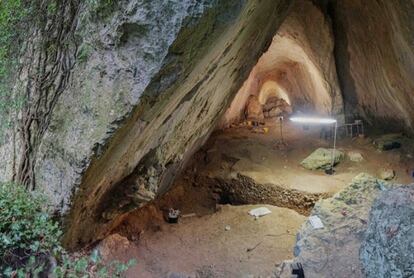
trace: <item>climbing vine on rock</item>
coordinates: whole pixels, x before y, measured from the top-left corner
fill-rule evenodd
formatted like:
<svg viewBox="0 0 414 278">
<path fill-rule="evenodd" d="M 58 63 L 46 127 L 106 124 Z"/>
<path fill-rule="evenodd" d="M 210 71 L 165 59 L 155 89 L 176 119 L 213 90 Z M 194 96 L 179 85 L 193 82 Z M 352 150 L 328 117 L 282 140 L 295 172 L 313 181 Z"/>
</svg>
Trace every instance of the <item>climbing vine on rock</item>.
<svg viewBox="0 0 414 278">
<path fill-rule="evenodd" d="M 50 123 L 52 112 L 59 97 L 68 85 L 70 74 L 75 62 L 76 50 L 76 41 L 74 37 L 74 31 L 76 27 L 79 4 L 79 0 L 58 0 L 54 1 L 37 1 L 29 7 L 33 14 L 30 20 L 35 25 L 28 29 L 28 36 L 23 45 L 24 51 L 21 57 L 22 62 L 19 71 L 18 93 L 25 100 L 22 108 L 18 126 L 21 147 L 16 180 L 30 189 L 34 189 L 35 185 L 34 169 L 36 157 L 42 138 Z"/>
<path fill-rule="evenodd" d="M 7 0 L 3 1 L 0 1 L 0 143 L 2 143 L 5 129 L 9 127 L 11 123 L 10 118 L 11 114 L 22 104 L 12 93 L 12 77 L 17 68 L 20 51 L 20 46 L 23 40 L 23 30 L 27 30 L 27 23 L 24 19 L 28 17 L 29 9 L 26 9 L 23 3 L 19 0 Z"/>
<path fill-rule="evenodd" d="M 17 0 L 5 0 L 0 2 L 0 114 L 1 118 L 0 137 L 5 129 L 13 125 L 13 142 L 17 140 L 16 133 L 21 146 L 15 160 L 20 162 L 14 168 L 13 179 L 24 185 L 29 189 L 34 189 L 34 167 L 37 152 L 42 138 L 49 124 L 53 109 L 59 97 L 67 86 L 75 60 L 76 48 L 76 41 L 74 37 L 79 7 L 79 0 L 41 0 L 37 1 Z"/>
<path fill-rule="evenodd" d="M 0 123 L 0 141 L 3 137 L 5 130 L 12 130 L 13 142 L 19 141 L 19 147 L 14 147 L 15 151 L 13 166 L 13 180 L 24 185 L 29 189 L 35 189 L 35 166 L 37 154 L 44 135 L 50 123 L 54 108 L 60 96 L 69 84 L 71 73 L 75 64 L 79 45 L 82 38 L 76 35 L 79 14 L 83 7 L 91 16 L 96 15 L 101 16 L 114 5 L 115 1 L 111 0 L 89 0 L 85 1 L 75 0 L 0 0 Z"/>
</svg>

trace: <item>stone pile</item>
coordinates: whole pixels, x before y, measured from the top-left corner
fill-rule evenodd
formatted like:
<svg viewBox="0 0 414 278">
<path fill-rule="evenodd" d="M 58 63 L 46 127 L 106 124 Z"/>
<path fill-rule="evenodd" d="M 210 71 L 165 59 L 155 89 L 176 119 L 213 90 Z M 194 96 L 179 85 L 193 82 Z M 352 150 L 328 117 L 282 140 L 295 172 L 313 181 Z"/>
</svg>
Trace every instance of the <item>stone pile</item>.
<svg viewBox="0 0 414 278">
<path fill-rule="evenodd" d="M 283 99 L 275 97 L 270 97 L 267 101 L 263 106 L 263 113 L 265 118 L 270 118 L 277 117 L 284 114 L 290 114 L 292 113 L 292 109 L 290 105 Z"/>
</svg>

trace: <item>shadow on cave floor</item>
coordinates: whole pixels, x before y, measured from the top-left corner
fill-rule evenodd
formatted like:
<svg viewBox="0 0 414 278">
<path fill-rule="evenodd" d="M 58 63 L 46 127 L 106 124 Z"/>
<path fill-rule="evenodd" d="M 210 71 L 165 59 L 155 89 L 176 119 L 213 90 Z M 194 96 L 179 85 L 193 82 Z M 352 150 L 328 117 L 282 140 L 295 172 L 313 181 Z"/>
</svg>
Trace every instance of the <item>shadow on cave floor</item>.
<svg viewBox="0 0 414 278">
<path fill-rule="evenodd" d="M 276 265 L 286 259 L 292 259 L 296 233 L 317 200 L 332 195 L 342 189 L 359 173 L 364 172 L 377 176 L 381 167 L 393 168 L 396 175 L 394 182 L 407 184 L 412 179 L 407 172 L 402 150 L 379 152 L 373 147 L 371 138 L 343 138 L 338 141 L 338 148 L 346 154 L 352 151 L 362 154 L 364 161 L 354 162 L 347 157 L 337 166 L 335 175 L 329 176 L 322 171 L 311 171 L 303 168 L 299 163 L 318 147 L 330 147 L 331 142 L 319 139 L 320 129 L 312 126 L 308 129 L 286 122 L 283 130 L 286 146 L 280 149 L 276 143 L 280 140 L 279 125 L 269 121 L 265 124 L 270 130 L 266 133 L 256 133 L 245 126 L 216 131 L 201 150 L 195 154 L 188 167 L 176 181 L 171 190 L 156 201 L 126 216 L 121 224 L 107 240 L 110 246 L 116 245 L 111 252 L 110 259 L 121 259 L 136 258 L 139 264 L 128 272 L 130 277 L 240 277 L 247 274 L 256 276 L 271 277 Z M 183 215 L 178 225 L 166 224 L 165 216 L 169 208 L 179 209 Z M 249 209 L 266 205 L 273 213 L 256 220 L 248 214 Z M 129 238 L 124 245 L 116 243 L 119 235 Z M 184 273 L 189 276 L 171 276 L 173 273 Z"/>
</svg>

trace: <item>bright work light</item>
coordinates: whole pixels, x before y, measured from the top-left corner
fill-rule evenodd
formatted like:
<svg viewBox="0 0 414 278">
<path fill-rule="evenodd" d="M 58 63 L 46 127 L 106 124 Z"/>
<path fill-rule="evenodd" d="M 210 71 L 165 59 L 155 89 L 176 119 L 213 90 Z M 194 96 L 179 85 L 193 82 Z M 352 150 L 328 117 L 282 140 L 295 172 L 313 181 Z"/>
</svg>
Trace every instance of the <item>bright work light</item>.
<svg viewBox="0 0 414 278">
<path fill-rule="evenodd" d="M 336 119 L 326 118 L 307 117 L 291 117 L 290 120 L 294 122 L 302 123 L 317 124 L 333 124 L 337 122 Z"/>
</svg>

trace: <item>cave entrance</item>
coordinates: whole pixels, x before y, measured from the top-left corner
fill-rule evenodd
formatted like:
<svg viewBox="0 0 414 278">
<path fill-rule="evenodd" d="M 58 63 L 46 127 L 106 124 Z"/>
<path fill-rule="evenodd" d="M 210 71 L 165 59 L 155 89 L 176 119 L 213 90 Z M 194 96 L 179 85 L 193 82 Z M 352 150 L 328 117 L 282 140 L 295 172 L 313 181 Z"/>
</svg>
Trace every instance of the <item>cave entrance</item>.
<svg viewBox="0 0 414 278">
<path fill-rule="evenodd" d="M 137 257 L 144 267 L 152 268 L 155 261 L 160 261 L 160 270 L 149 270 L 157 272 L 164 268 L 194 271 L 196 265 L 205 277 L 240 277 L 239 273 L 253 273 L 268 276 L 276 262 L 291 258 L 296 232 L 304 221 L 317 200 L 331 195 L 345 185 L 341 177 L 329 177 L 322 173 L 306 170 L 300 164 L 301 160 L 319 146 L 329 147 L 331 141 L 320 138 L 320 127 L 307 129 L 288 121 L 290 115 L 300 113 L 325 116 L 339 114 L 342 110 L 342 102 L 332 57 L 333 46 L 328 25 L 322 25 L 322 35 L 326 40 L 324 48 L 314 48 L 315 39 L 306 34 L 307 23 L 303 18 L 303 9 L 311 12 L 310 16 L 324 17 L 310 2 L 307 7 L 295 8 L 274 37 L 268 49 L 259 60 L 225 112 L 208 140 L 189 161 L 185 170 L 177 178 L 169 191 L 147 205 L 124 216 L 119 225 L 113 232 L 125 236 L 138 244 Z M 272 214 L 257 219 L 249 214 L 250 210 L 265 206 Z M 181 214 L 178 225 L 166 223 L 170 209 L 179 210 Z M 283 124 L 284 145 L 279 144 L 281 139 L 281 124 Z M 237 273 L 224 272 L 237 269 Z M 218 267 L 221 275 L 214 273 Z"/>
<path fill-rule="evenodd" d="M 318 200 L 330 196 L 344 188 L 360 172 L 376 173 L 378 165 L 375 161 L 395 161 L 399 159 L 375 152 L 371 144 L 363 138 L 341 139 L 338 144 L 343 154 L 349 155 L 337 167 L 337 173 L 331 177 L 324 174 L 323 166 L 315 165 L 322 156 L 330 167 L 331 157 L 329 152 L 327 158 L 323 150 L 316 155 L 316 161 L 305 161 L 308 156 L 321 147 L 328 149 L 331 145 L 331 136 L 324 126 L 305 126 L 288 121 L 291 114 L 298 114 L 327 117 L 333 117 L 341 123 L 343 116 L 343 104 L 338 82 L 333 54 L 334 42 L 329 24 L 321 11 L 310 1 L 297 1 L 291 12 L 278 31 L 268 49 L 258 61 L 228 107 L 220 106 L 222 118 L 203 128 L 210 137 L 187 162 L 186 167 L 169 188 L 169 178 L 177 168 L 170 166 L 165 187 L 168 192 L 155 196 L 156 190 L 144 188 L 145 182 L 157 185 L 157 171 L 167 165 L 157 165 L 150 160 L 159 153 L 167 153 L 172 156 L 184 151 L 169 147 L 182 141 L 190 141 L 194 137 L 191 133 L 186 137 L 175 137 L 161 149 L 152 149 L 146 156 L 148 165 L 160 166 L 151 168 L 144 163 L 139 170 L 151 170 L 147 176 L 138 171 L 120 183 L 116 190 L 125 187 L 132 189 L 120 196 L 145 199 L 145 205 L 116 219 L 112 233 L 124 236 L 137 244 L 132 246 L 126 241 L 126 254 L 121 254 L 121 258 L 136 257 L 138 264 L 133 277 L 239 277 L 251 273 L 263 277 L 272 276 L 274 264 L 293 257 L 293 248 L 296 234 Z M 212 105 L 210 101 L 188 101 L 195 95 L 192 89 L 183 101 L 187 109 L 200 108 L 200 113 L 179 125 L 165 127 L 179 127 L 179 131 L 184 133 L 207 115 L 205 111 Z M 272 213 L 257 219 L 248 214 L 251 210 L 262 207 L 266 208 Z M 179 224 L 168 223 L 168 216 L 171 209 L 180 211 Z M 218 93 L 225 81 L 206 88 Z M 112 237 L 108 244 L 116 245 L 119 238 Z M 213 98 L 213 102 L 223 104 L 223 98 Z M 336 211 L 340 218 L 348 212 Z M 177 120 L 169 115 L 165 122 Z M 204 67 L 198 74 L 203 77 Z M 209 97 L 203 90 L 201 95 Z M 188 114 L 179 112 L 184 118 Z M 214 78 L 221 78 L 218 73 Z M 122 205 L 115 201 L 115 206 Z"/>
</svg>

